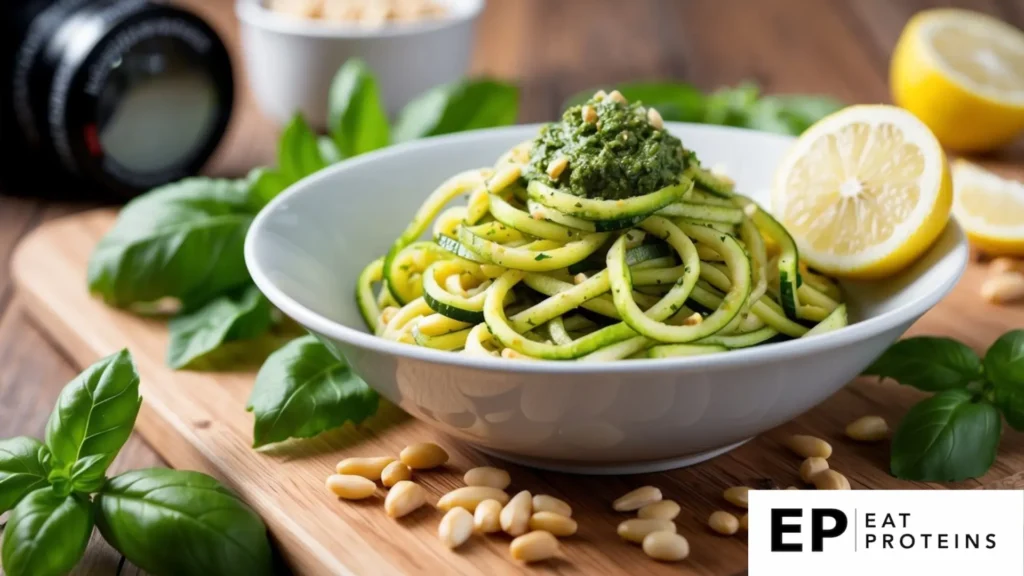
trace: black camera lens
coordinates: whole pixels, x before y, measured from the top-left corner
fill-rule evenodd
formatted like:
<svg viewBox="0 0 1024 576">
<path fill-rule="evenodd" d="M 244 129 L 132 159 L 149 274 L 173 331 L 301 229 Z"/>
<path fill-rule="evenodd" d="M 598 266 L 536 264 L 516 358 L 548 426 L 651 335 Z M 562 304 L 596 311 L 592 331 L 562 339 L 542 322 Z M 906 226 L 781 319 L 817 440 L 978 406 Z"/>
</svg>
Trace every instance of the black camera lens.
<svg viewBox="0 0 1024 576">
<path fill-rule="evenodd" d="M 226 129 L 233 102 L 232 66 L 226 50 L 214 31 L 197 16 L 173 7 L 140 0 L 50 0 L 7 4 L 1 8 L 4 43 L 0 48 L 3 66 L 0 89 L 0 176 L 29 193 L 46 192 L 40 188 L 53 188 L 57 194 L 86 187 L 95 193 L 128 197 L 155 186 L 196 173 L 216 147 Z"/>
</svg>

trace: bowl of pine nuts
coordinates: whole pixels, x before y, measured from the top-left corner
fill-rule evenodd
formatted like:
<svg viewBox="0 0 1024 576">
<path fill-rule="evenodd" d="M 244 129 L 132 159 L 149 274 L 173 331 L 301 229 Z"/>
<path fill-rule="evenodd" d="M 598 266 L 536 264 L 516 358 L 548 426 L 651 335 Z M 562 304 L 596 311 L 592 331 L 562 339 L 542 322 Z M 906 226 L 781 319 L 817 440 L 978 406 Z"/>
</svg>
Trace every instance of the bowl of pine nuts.
<svg viewBox="0 0 1024 576">
<path fill-rule="evenodd" d="M 236 0 L 236 13 L 240 21 L 243 51 L 250 88 L 264 113 L 283 125 L 298 111 L 315 128 L 326 128 L 329 85 L 340 66 L 350 58 L 361 58 L 376 74 L 386 109 L 392 114 L 416 96 L 435 86 L 457 80 L 467 74 L 473 42 L 474 24 L 486 0 Z"/>
</svg>

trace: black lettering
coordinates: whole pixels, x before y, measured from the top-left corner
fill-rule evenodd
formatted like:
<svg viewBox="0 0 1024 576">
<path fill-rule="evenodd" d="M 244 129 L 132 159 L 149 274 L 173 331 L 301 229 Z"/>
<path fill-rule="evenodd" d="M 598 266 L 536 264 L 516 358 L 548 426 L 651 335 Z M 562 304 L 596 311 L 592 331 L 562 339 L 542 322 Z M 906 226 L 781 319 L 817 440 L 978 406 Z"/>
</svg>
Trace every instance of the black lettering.
<svg viewBox="0 0 1024 576">
<path fill-rule="evenodd" d="M 771 516 L 771 552 L 802 552 L 802 544 L 798 543 L 787 543 L 783 542 L 783 536 L 787 533 L 792 533 L 799 534 L 802 528 L 796 524 L 788 524 L 783 521 L 787 518 L 802 518 L 802 509 L 772 509 Z"/>
<path fill-rule="evenodd" d="M 875 528 L 875 523 L 874 525 L 875 517 L 875 513 L 865 513 L 865 527 L 870 528 Z"/>
<path fill-rule="evenodd" d="M 895 522 L 891 514 L 887 513 L 886 514 L 882 523 L 882 527 L 884 528 L 888 527 L 895 528 Z"/>
<path fill-rule="evenodd" d="M 923 545 L 924 548 L 927 549 L 929 548 L 928 539 L 933 535 L 929 534 L 925 533 L 926 534 L 921 534 L 922 539 L 924 544 Z"/>
<path fill-rule="evenodd" d="M 893 549 L 893 534 L 883 534 L 883 549 Z"/>
<path fill-rule="evenodd" d="M 870 548 L 870 544 L 876 541 L 877 539 L 876 535 L 874 534 L 870 534 L 870 533 L 866 535 L 865 542 L 865 549 L 866 549 Z"/>
<path fill-rule="evenodd" d="M 948 534 L 938 534 L 938 549 L 948 549 Z"/>
<path fill-rule="evenodd" d="M 911 534 L 901 534 L 899 541 L 901 546 L 905 549 L 910 549 L 914 547 L 915 541 L 915 537 Z M 909 544 L 907 543 L 909 538 Z"/>
<path fill-rule="evenodd" d="M 903 526 L 902 526 L 905 530 L 907 527 L 907 521 L 910 515 L 910 513 L 899 513 L 900 518 L 901 517 L 903 521 Z"/>
<path fill-rule="evenodd" d="M 812 509 L 812 551 L 817 552 L 823 551 L 823 542 L 825 538 L 834 538 L 839 536 L 846 531 L 848 524 L 848 520 L 846 516 L 842 511 L 835 509 Z M 823 527 L 825 518 L 831 518 L 834 522 L 834 526 L 827 530 Z"/>
<path fill-rule="evenodd" d="M 966 547 L 971 548 L 978 549 L 980 546 L 980 534 L 965 534 L 966 542 Z"/>
<path fill-rule="evenodd" d="M 986 537 L 987 544 L 986 547 L 988 549 L 994 549 L 996 546 L 995 535 L 993 534 L 988 534 Z"/>
</svg>

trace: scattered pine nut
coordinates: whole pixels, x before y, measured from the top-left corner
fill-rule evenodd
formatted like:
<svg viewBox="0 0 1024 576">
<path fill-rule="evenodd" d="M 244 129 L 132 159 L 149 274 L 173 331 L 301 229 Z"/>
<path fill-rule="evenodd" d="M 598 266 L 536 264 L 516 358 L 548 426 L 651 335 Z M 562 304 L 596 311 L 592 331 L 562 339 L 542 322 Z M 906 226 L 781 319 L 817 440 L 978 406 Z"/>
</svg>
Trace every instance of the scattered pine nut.
<svg viewBox="0 0 1024 576">
<path fill-rule="evenodd" d="M 816 476 L 822 472 L 829 469 L 829 465 L 826 459 L 818 457 L 811 457 L 804 460 L 800 467 L 799 473 L 802 480 L 808 484 L 813 484 Z"/>
<path fill-rule="evenodd" d="M 663 129 L 664 125 L 663 119 L 660 113 L 653 107 L 649 107 L 647 113 L 647 118 L 650 125 L 654 128 L 658 130 Z"/>
<path fill-rule="evenodd" d="M 624 104 L 628 104 L 628 100 L 617 90 L 613 90 L 608 94 L 608 98 L 613 101 L 619 103 Z"/>
<path fill-rule="evenodd" d="M 594 94 L 593 99 L 600 101 L 607 97 L 607 93 L 603 90 L 599 90 Z"/>
<path fill-rule="evenodd" d="M 661 500 L 661 501 L 646 505 L 638 510 L 638 518 L 645 519 L 650 519 L 673 520 L 679 515 L 681 508 L 679 504 L 672 500 Z"/>
<path fill-rule="evenodd" d="M 596 109 L 592 106 L 588 105 L 582 106 L 581 114 L 583 121 L 587 123 L 593 124 L 597 122 L 598 117 Z"/>
<path fill-rule="evenodd" d="M 448 454 L 443 448 L 436 444 L 427 442 L 409 445 L 400 452 L 400 461 L 413 470 L 422 469 L 429 469 L 441 466 L 448 462 L 449 458 Z"/>
<path fill-rule="evenodd" d="M 528 491 L 521 491 L 513 497 L 508 502 L 502 510 L 499 517 L 502 530 L 508 534 L 515 537 L 523 535 L 528 531 L 530 518 L 532 514 L 532 494 Z"/>
<path fill-rule="evenodd" d="M 690 550 L 689 544 L 685 537 L 674 532 L 663 531 L 648 534 L 642 541 L 642 547 L 646 555 L 653 559 L 665 562 L 672 562 L 684 560 L 689 554 Z"/>
<path fill-rule="evenodd" d="M 479 504 L 486 500 L 496 500 L 502 505 L 509 503 L 509 498 L 508 494 L 501 490 L 494 488 L 479 486 L 469 486 L 456 489 L 446 494 L 439 499 L 437 506 L 440 509 L 446 511 L 456 507 L 464 508 L 470 512 L 474 512 Z"/>
<path fill-rule="evenodd" d="M 482 534 L 493 533 L 501 530 L 500 519 L 500 515 L 502 508 L 502 504 L 496 500 L 485 500 L 477 505 L 474 515 L 474 526 L 476 531 Z"/>
<path fill-rule="evenodd" d="M 412 470 L 400 461 L 396 460 L 386 466 L 381 473 L 381 481 L 384 487 L 392 487 L 401 481 L 410 480 L 412 476 Z"/>
<path fill-rule="evenodd" d="M 328 477 L 326 481 L 326 485 L 327 489 L 337 496 L 347 500 L 356 500 L 368 498 L 374 494 L 376 490 L 376 485 L 373 481 L 361 476 L 335 474 Z"/>
<path fill-rule="evenodd" d="M 986 279 L 982 284 L 980 290 L 981 296 L 987 301 L 994 304 L 1009 303 L 1024 298 L 1024 275 L 1019 272 L 1006 272 L 994 275 Z"/>
<path fill-rule="evenodd" d="M 567 517 L 572 517 L 572 509 L 569 504 L 562 500 L 546 494 L 539 494 L 532 497 L 532 508 L 534 512 L 550 512 Z"/>
<path fill-rule="evenodd" d="M 530 530 L 541 530 L 549 532 L 557 537 L 566 537 L 571 536 L 576 533 L 578 526 L 576 521 L 567 516 L 548 511 L 534 512 L 530 517 L 528 525 Z"/>
<path fill-rule="evenodd" d="M 851 486 L 848 479 L 840 473 L 830 469 L 822 472 L 814 477 L 814 484 L 817 490 L 850 490 Z"/>
<path fill-rule="evenodd" d="M 375 481 L 380 480 L 384 469 L 393 462 L 395 462 L 395 458 L 391 457 L 359 457 L 355 458 L 347 458 L 340 461 L 336 466 L 336 473 L 342 475 L 357 475 Z"/>
<path fill-rule="evenodd" d="M 474 529 L 474 517 L 466 510 L 462 508 L 453 508 L 446 513 L 439 524 L 438 531 L 438 535 L 443 544 L 450 549 L 457 548 L 466 542 L 472 534 Z"/>
<path fill-rule="evenodd" d="M 588 279 L 585 273 L 581 272 L 573 276 L 574 284 L 581 284 Z"/>
<path fill-rule="evenodd" d="M 889 429 L 886 420 L 879 416 L 864 416 L 850 423 L 845 430 L 847 436 L 854 440 L 862 442 L 876 442 L 885 439 L 888 435 Z"/>
<path fill-rule="evenodd" d="M 989 275 L 996 275 L 1008 272 L 1024 272 L 1024 268 L 1018 260 L 1006 257 L 997 257 L 990 262 L 988 268 Z"/>
<path fill-rule="evenodd" d="M 785 444 L 792 452 L 804 458 L 817 457 L 827 459 L 832 453 L 832 448 L 830 444 L 819 438 L 808 435 L 793 435 L 786 439 Z"/>
<path fill-rule="evenodd" d="M 739 518 L 739 528 L 744 531 L 748 531 L 748 514 L 744 514 L 743 516 Z"/>
<path fill-rule="evenodd" d="M 614 501 L 612 506 L 615 511 L 623 512 L 634 511 L 639 509 L 649 504 L 662 500 L 662 494 L 659 488 L 651 486 L 643 486 L 632 491 L 622 496 Z"/>
<path fill-rule="evenodd" d="M 421 486 L 410 481 L 403 480 L 394 485 L 388 493 L 384 505 L 385 510 L 388 516 L 394 518 L 400 518 L 414 511 L 422 506 L 426 503 L 426 492 Z"/>
<path fill-rule="evenodd" d="M 733 515 L 727 512 L 719 510 L 712 513 L 709 518 L 708 523 L 711 529 L 722 535 L 733 535 L 739 530 L 739 520 Z"/>
<path fill-rule="evenodd" d="M 700 325 L 703 321 L 703 317 L 699 312 L 694 312 L 683 321 L 683 326 L 695 326 Z"/>
<path fill-rule="evenodd" d="M 541 561 L 553 557 L 558 553 L 559 547 L 557 539 L 549 532 L 538 530 L 516 537 L 511 543 L 509 548 L 511 556 L 516 560 L 527 563 Z"/>
<path fill-rule="evenodd" d="M 750 488 L 746 486 L 737 486 L 728 488 L 722 493 L 725 500 L 734 505 L 743 508 L 747 508 L 749 504 L 749 492 Z"/>
<path fill-rule="evenodd" d="M 510 474 L 506 471 L 498 468 L 485 466 L 471 469 L 464 474 L 464 482 L 469 486 L 484 486 L 503 490 L 509 486 L 511 482 Z"/>
<path fill-rule="evenodd" d="M 569 162 L 565 156 L 560 156 L 550 163 L 547 168 L 547 175 L 553 180 L 557 180 L 568 166 Z"/>
<path fill-rule="evenodd" d="M 666 531 L 676 533 L 676 525 L 671 520 L 649 519 L 631 519 L 622 522 L 618 525 L 617 530 L 618 535 L 625 540 L 635 543 L 641 543 L 648 534 Z"/>
</svg>

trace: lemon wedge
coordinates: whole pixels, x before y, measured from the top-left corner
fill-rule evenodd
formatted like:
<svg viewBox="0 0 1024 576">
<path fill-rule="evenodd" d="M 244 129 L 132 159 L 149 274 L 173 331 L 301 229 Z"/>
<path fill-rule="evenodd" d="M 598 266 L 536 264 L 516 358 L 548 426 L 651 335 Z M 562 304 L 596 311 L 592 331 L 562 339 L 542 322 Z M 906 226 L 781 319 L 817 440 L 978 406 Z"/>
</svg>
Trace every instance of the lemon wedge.
<svg viewBox="0 0 1024 576">
<path fill-rule="evenodd" d="M 907 23 L 893 53 L 890 66 L 890 83 L 894 102 L 914 113 L 929 127 L 944 146 L 961 151 L 985 151 L 1006 144 L 1024 129 L 1024 32 L 993 17 L 965 10 L 939 9 L 920 12 Z"/>
<path fill-rule="evenodd" d="M 954 187 L 953 212 L 974 245 L 993 255 L 1024 255 L 1024 184 L 1002 178 L 980 167 L 963 160 L 958 160 L 953 163 L 952 171 Z"/>
<path fill-rule="evenodd" d="M 772 210 L 795 239 L 802 258 L 812 267 L 835 276 L 858 278 L 880 278 L 894 274 L 912 262 L 934 242 L 948 220 L 952 198 L 952 187 L 946 158 L 937 140 L 922 122 L 905 110 L 890 106 L 853 106 L 820 120 L 799 138 L 777 170 L 772 197 Z"/>
</svg>

